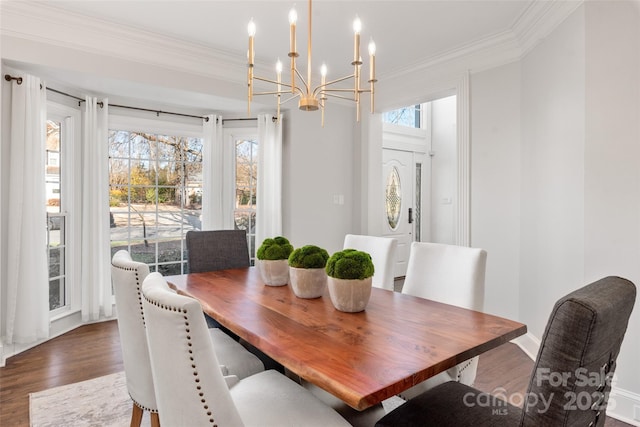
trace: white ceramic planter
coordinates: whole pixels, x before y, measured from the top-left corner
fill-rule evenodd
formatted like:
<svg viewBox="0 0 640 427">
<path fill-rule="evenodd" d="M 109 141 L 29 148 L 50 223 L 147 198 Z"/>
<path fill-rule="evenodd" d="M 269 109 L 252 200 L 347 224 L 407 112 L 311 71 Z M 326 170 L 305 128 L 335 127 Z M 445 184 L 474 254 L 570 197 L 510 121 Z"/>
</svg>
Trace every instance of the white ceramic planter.
<svg viewBox="0 0 640 427">
<path fill-rule="evenodd" d="M 289 281 L 289 271 L 288 260 L 284 259 L 285 260 L 257 260 L 259 270 L 264 283 L 269 286 L 281 286 L 286 285 Z"/>
<path fill-rule="evenodd" d="M 327 282 L 327 276 L 324 268 L 313 268 L 309 269 L 290 267 L 290 281 L 293 292 L 298 297 L 308 299 L 317 298 L 322 296 Z"/>
<path fill-rule="evenodd" d="M 370 299 L 372 284 L 372 277 L 360 280 L 357 279 L 351 280 L 328 277 L 327 282 L 331 300 L 335 308 L 340 311 L 347 312 L 359 312 L 364 310 Z"/>
</svg>

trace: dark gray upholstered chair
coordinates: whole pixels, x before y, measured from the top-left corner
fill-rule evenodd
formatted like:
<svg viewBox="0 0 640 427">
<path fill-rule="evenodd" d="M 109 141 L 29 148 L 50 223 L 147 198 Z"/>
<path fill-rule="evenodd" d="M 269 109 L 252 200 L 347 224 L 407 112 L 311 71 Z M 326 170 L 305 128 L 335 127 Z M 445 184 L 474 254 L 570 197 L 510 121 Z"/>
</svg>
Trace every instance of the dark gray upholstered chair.
<svg viewBox="0 0 640 427">
<path fill-rule="evenodd" d="M 246 230 L 207 230 L 205 231 L 190 231 L 186 233 L 186 240 L 188 267 L 190 273 L 197 273 L 238 268 L 245 268 L 250 266 L 250 262 Z M 240 340 L 238 336 L 205 313 L 205 317 L 208 327 L 220 329 L 238 341 L 261 360 L 267 370 L 274 369 L 284 373 L 283 367 L 258 349 L 247 342 Z"/>
<path fill-rule="evenodd" d="M 609 393 L 619 351 L 636 297 L 636 286 L 628 280 L 616 277 L 607 277 L 577 290 L 560 299 L 553 308 L 539 350 L 526 395 L 522 396 L 525 407 L 521 409 L 471 387 L 452 381 L 431 389 L 402 405 L 378 421 L 375 427 L 400 426 L 569 426 L 600 427 L 604 426 Z"/>
<path fill-rule="evenodd" d="M 206 231 L 189 231 L 186 235 L 187 261 L 188 260 L 189 273 L 195 273 L 228 269 L 249 267 L 250 263 L 246 231 L 244 230 L 208 230 Z"/>
<path fill-rule="evenodd" d="M 187 231 L 186 236 L 186 242 L 188 266 L 188 272 L 195 273 L 249 267 L 250 263 L 246 231 L 242 230 L 208 230 L 206 231 Z M 235 339 L 239 338 L 214 319 L 205 314 L 205 318 L 209 327 L 220 328 Z"/>
</svg>

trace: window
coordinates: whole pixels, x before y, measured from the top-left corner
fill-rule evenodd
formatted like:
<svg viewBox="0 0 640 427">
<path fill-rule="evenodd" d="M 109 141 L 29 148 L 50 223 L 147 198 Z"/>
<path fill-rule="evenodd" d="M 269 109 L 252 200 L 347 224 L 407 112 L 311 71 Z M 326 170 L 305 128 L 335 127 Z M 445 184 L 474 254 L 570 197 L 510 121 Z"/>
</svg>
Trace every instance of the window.
<svg viewBox="0 0 640 427">
<path fill-rule="evenodd" d="M 45 156 L 45 185 L 47 220 L 47 251 L 49 267 L 49 303 L 50 317 L 53 319 L 79 308 L 80 302 L 80 287 L 76 285 L 80 272 L 80 263 L 78 259 L 79 222 L 75 220 L 74 214 L 79 192 L 79 175 L 80 171 L 77 151 L 74 144 L 79 140 L 80 115 L 79 110 L 50 101 L 47 105 Z"/>
<path fill-rule="evenodd" d="M 383 113 L 383 122 L 415 128 L 421 128 L 421 104 L 410 106 Z"/>
<path fill-rule="evenodd" d="M 56 120 L 47 120 L 46 127 L 46 142 L 47 162 L 45 168 L 46 206 L 47 210 L 47 245 L 49 264 L 49 310 L 56 310 L 66 305 L 65 281 L 66 277 L 66 235 L 65 231 L 66 219 L 65 211 L 61 207 L 63 199 L 61 184 L 61 170 L 59 157 L 62 150 L 61 131 L 61 122 Z"/>
<path fill-rule="evenodd" d="M 181 274 L 186 271 L 185 247 L 184 238 L 187 231 L 201 228 L 202 176 L 202 138 L 193 136 L 171 135 L 125 130 L 109 130 L 109 154 L 111 241 L 112 256 L 117 250 L 127 249 L 134 260 L 149 264 L 151 271 L 158 271 L 165 275 Z"/>
<path fill-rule="evenodd" d="M 234 224 L 236 229 L 242 229 L 247 231 L 248 246 L 252 266 L 255 261 L 255 250 L 256 200 L 257 188 L 258 144 L 255 139 L 242 138 L 235 140 L 235 189 Z"/>
</svg>

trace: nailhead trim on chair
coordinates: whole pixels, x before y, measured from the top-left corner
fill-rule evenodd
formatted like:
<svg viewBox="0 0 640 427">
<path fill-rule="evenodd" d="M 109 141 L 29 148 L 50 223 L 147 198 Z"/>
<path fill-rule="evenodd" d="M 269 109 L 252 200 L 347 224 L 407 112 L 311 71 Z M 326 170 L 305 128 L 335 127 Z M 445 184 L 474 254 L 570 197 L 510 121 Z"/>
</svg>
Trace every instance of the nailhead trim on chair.
<svg viewBox="0 0 640 427">
<path fill-rule="evenodd" d="M 469 367 L 472 363 L 473 359 L 470 359 L 467 364 L 466 364 L 461 368 L 459 370 L 457 376 L 457 382 L 460 382 L 462 375 L 463 371 Z"/>
<path fill-rule="evenodd" d="M 129 267 L 124 267 L 112 264 L 112 266 L 124 271 L 134 271 L 136 278 L 136 290 L 138 298 L 140 314 L 142 319 L 143 325 L 145 324 L 145 321 L 142 300 L 142 296 L 140 279 L 137 268 Z"/>
<path fill-rule="evenodd" d="M 164 310 L 175 311 L 184 313 L 185 326 L 185 330 L 187 334 L 187 342 L 189 357 L 193 371 L 194 381 L 196 385 L 196 389 L 201 400 L 200 400 L 206 413 L 210 417 L 209 421 L 212 425 L 212 427 L 217 427 L 217 426 L 202 391 L 202 386 L 199 384 L 200 380 L 199 376 L 193 355 L 193 351 L 191 348 L 193 345 L 191 341 L 190 330 L 187 314 L 187 310 L 182 309 L 161 304 L 156 301 L 151 300 L 145 296 L 145 300 L 149 303 Z"/>
<path fill-rule="evenodd" d="M 151 413 L 158 413 L 158 410 L 156 409 L 149 408 L 140 404 L 129 394 L 133 403 L 144 411 L 148 411 Z"/>
<path fill-rule="evenodd" d="M 123 267 L 119 265 L 115 265 L 112 261 L 111 265 L 114 267 L 124 271 L 134 271 L 136 278 L 136 289 L 138 298 L 140 313 L 142 320 L 144 326 L 145 323 L 144 314 L 143 310 L 142 301 L 142 295 L 140 285 L 140 280 L 137 268 L 131 267 Z M 156 409 L 145 407 L 147 406 L 142 405 L 138 402 L 129 394 L 131 399 L 133 403 L 144 411 L 148 411 L 151 413 L 158 413 L 157 407 Z"/>
</svg>

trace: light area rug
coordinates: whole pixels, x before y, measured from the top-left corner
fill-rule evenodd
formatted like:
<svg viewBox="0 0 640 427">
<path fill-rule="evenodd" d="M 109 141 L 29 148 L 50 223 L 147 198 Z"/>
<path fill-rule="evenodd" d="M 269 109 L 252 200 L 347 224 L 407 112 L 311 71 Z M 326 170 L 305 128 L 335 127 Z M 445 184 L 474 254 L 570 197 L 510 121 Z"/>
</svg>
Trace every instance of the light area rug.
<svg viewBox="0 0 640 427">
<path fill-rule="evenodd" d="M 127 391 L 125 373 L 121 372 L 85 381 L 57 387 L 30 394 L 30 427 L 128 427 L 130 422 L 132 403 Z M 382 402 L 386 413 L 405 402 L 397 396 Z M 150 426 L 150 420 L 149 413 L 145 411 L 142 422 L 142 426 L 146 427 Z"/>
<path fill-rule="evenodd" d="M 132 401 L 128 394 L 124 372 L 120 372 L 85 381 L 57 387 L 30 394 L 29 398 L 30 424 L 33 427 L 129 427 L 132 407 Z M 150 418 L 148 412 L 145 412 L 141 426 L 150 426 Z"/>
</svg>

